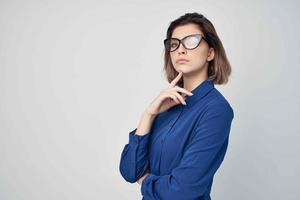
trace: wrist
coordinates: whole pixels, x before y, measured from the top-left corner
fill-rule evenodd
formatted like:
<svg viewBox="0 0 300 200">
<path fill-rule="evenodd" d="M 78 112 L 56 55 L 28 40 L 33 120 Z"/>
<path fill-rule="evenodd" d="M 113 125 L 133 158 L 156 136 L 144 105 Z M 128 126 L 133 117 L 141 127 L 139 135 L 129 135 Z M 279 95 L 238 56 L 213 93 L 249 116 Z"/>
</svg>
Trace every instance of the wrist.
<svg viewBox="0 0 300 200">
<path fill-rule="evenodd" d="M 143 115 L 149 117 L 153 118 L 158 114 L 154 114 L 148 111 L 148 109 L 146 109 L 143 113 Z"/>
</svg>

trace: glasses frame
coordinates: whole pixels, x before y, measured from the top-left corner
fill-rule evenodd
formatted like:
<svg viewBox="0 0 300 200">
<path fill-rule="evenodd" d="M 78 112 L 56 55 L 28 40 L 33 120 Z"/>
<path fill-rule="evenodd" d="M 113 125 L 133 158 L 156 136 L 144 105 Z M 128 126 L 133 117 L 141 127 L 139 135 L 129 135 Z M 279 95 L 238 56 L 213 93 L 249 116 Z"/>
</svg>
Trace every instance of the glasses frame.
<svg viewBox="0 0 300 200">
<path fill-rule="evenodd" d="M 181 39 L 175 38 L 167 38 L 163 40 L 165 41 L 163 41 L 165 49 L 169 52 L 171 52 L 175 51 L 179 48 L 181 43 L 182 43 L 183 47 L 188 50 L 192 50 L 198 47 L 200 44 L 202 40 L 202 39 L 206 41 L 208 43 L 207 39 L 201 34 L 190 34 L 192 35 L 185 36 L 185 37 Z M 182 41 L 189 37 L 191 37 L 192 36 L 200 36 L 200 39 L 197 45 L 195 46 L 197 47 L 191 48 L 187 48 Z M 171 51 L 166 48 L 167 46 L 167 41 L 170 40 L 172 40 L 170 39 L 177 40 L 179 42 L 178 46 L 173 50 Z"/>
</svg>

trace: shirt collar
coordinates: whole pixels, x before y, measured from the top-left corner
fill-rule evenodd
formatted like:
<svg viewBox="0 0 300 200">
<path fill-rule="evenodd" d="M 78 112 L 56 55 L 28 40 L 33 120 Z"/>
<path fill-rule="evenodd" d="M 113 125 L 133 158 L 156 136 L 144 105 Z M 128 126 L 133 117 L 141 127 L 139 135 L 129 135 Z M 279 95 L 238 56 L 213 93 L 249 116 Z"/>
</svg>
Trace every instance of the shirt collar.
<svg viewBox="0 0 300 200">
<path fill-rule="evenodd" d="M 191 96 L 187 95 L 186 99 L 185 100 L 187 104 L 188 105 L 181 105 L 184 106 L 191 107 L 202 98 L 209 92 L 214 88 L 214 84 L 212 80 L 206 79 L 197 86 L 191 91 L 194 94 Z M 183 82 L 178 86 L 183 87 Z"/>
</svg>

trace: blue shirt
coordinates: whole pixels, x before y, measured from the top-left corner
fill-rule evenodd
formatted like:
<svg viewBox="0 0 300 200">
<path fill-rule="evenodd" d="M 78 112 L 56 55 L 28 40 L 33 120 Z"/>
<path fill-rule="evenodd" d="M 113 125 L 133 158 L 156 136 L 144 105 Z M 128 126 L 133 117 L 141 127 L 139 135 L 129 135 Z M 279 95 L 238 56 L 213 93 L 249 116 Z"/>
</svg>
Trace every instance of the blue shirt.
<svg viewBox="0 0 300 200">
<path fill-rule="evenodd" d="M 224 97 L 214 86 L 212 80 L 207 79 L 201 83 L 191 91 L 195 95 L 187 96 L 186 101 L 187 105 L 179 104 L 164 112 L 159 113 L 154 119 L 150 131 L 144 135 L 135 135 L 136 128 L 129 132 L 129 142 L 124 147 L 121 156 L 119 167 L 120 173 L 127 182 L 134 183 L 148 170 L 149 174 L 143 181 L 141 187 L 141 193 L 144 200 L 211 200 L 210 193 L 214 175 L 224 159 L 228 144 L 230 128 L 234 115 L 232 107 Z"/>
</svg>

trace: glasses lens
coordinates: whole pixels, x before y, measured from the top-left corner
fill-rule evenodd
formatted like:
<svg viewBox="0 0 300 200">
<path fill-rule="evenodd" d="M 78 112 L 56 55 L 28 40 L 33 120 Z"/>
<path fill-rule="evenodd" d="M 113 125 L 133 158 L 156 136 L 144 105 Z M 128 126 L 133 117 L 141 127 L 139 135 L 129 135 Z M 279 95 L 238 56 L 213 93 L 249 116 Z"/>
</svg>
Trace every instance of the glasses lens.
<svg viewBox="0 0 300 200">
<path fill-rule="evenodd" d="M 192 49 L 196 48 L 199 44 L 202 38 L 201 35 L 197 34 L 198 35 L 191 35 L 182 40 L 182 41 L 184 45 L 187 49 Z M 166 40 L 165 41 L 165 47 L 167 50 L 172 52 L 173 51 L 177 49 L 180 43 L 180 41 L 178 39 L 170 38 Z"/>
<path fill-rule="evenodd" d="M 196 48 L 199 43 L 200 43 L 201 37 L 200 35 L 191 35 L 193 36 L 188 36 L 190 37 L 185 38 L 183 42 L 187 49 L 191 49 Z"/>
<path fill-rule="evenodd" d="M 165 48 L 169 51 L 173 51 L 178 47 L 179 41 L 171 38 L 169 39 L 167 39 L 165 43 Z"/>
</svg>

